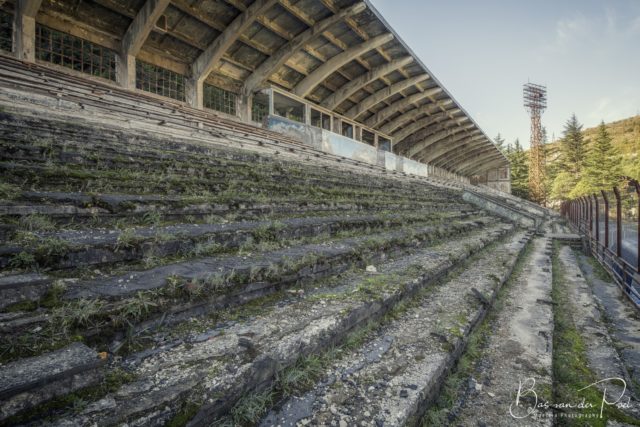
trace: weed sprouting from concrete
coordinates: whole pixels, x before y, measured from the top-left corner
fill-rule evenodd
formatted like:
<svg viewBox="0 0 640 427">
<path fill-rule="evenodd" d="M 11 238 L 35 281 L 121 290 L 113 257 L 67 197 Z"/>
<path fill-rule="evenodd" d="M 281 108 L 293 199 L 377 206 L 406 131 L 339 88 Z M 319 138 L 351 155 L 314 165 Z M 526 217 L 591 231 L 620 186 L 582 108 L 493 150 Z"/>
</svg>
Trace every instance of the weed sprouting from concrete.
<svg viewBox="0 0 640 427">
<path fill-rule="evenodd" d="M 16 254 L 10 259 L 9 263 L 9 267 L 15 269 L 28 269 L 36 265 L 36 260 L 34 255 L 25 251 L 23 251 L 17 254 Z"/>
<path fill-rule="evenodd" d="M 0 182 L 0 199 L 6 200 L 10 200 L 17 199 L 21 194 L 21 188 L 16 185 L 5 182 Z"/>
<path fill-rule="evenodd" d="M 586 344 L 573 320 L 569 293 L 559 257 L 560 243 L 554 243 L 552 264 L 553 280 L 552 292 L 554 320 L 553 349 L 553 375 L 554 379 L 553 400 L 557 402 L 573 402 L 584 398 L 587 403 L 592 404 L 594 408 L 599 408 L 602 401 L 602 391 L 590 385 L 601 379 L 590 369 L 586 352 Z M 598 427 L 608 425 L 611 419 L 625 424 L 640 425 L 640 420 L 630 417 L 614 406 L 604 405 L 603 418 L 590 418 L 590 425 Z M 579 418 L 559 417 L 557 425 L 566 426 L 584 426 L 584 420 Z"/>
<path fill-rule="evenodd" d="M 53 231 L 56 227 L 54 222 L 48 217 L 44 215 L 36 214 L 32 214 L 20 218 L 19 223 L 21 227 L 25 230 L 30 231 Z"/>
<path fill-rule="evenodd" d="M 149 211 L 144 214 L 143 217 L 143 223 L 147 225 L 154 226 L 158 226 L 161 224 L 162 220 L 162 216 L 160 212 L 153 210 L 154 211 Z"/>
<path fill-rule="evenodd" d="M 134 229 L 128 228 L 121 232 L 117 239 L 115 247 L 115 251 L 120 251 L 133 248 L 140 240 L 140 237 L 136 235 Z"/>
<path fill-rule="evenodd" d="M 469 336 L 465 351 L 456 365 L 444 382 L 436 400 L 424 415 L 420 423 L 423 427 L 441 425 L 450 425 L 455 418 L 455 407 L 464 391 L 469 378 L 474 372 L 482 354 L 482 350 L 487 344 L 493 332 L 492 325 L 504 303 L 504 296 L 512 285 L 519 279 L 525 264 L 532 254 L 532 243 L 528 242 L 514 266 L 511 276 L 499 290 L 492 309 L 481 323 Z M 484 249 L 490 250 L 492 245 Z"/>
</svg>

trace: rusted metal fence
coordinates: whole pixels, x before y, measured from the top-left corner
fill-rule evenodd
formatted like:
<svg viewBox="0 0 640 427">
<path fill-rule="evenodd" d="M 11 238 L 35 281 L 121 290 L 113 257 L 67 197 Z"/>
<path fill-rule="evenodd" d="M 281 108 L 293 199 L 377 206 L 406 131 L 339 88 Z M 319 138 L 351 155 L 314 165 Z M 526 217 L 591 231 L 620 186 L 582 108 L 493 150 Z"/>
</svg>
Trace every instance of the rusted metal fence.
<svg viewBox="0 0 640 427">
<path fill-rule="evenodd" d="M 635 180 L 628 180 L 626 184 L 619 187 L 615 187 L 608 191 L 603 190 L 598 193 L 561 203 L 561 214 L 568 219 L 574 228 L 588 239 L 592 253 L 613 276 L 618 284 L 633 303 L 640 309 L 640 183 Z"/>
</svg>

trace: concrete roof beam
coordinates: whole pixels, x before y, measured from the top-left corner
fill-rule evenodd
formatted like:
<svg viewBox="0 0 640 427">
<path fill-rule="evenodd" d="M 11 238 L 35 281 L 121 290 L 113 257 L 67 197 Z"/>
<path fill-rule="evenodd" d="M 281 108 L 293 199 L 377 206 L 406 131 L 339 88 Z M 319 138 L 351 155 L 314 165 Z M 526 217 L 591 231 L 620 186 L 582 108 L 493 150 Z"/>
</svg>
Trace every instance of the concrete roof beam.
<svg viewBox="0 0 640 427">
<path fill-rule="evenodd" d="M 233 20 L 224 30 L 198 57 L 191 66 L 192 77 L 197 81 L 201 81 L 207 78 L 210 73 L 218 67 L 223 56 L 231 46 L 250 25 L 260 16 L 276 4 L 279 0 L 255 0 L 250 6 Z"/>
<path fill-rule="evenodd" d="M 410 56 L 406 56 L 379 66 L 356 78 L 338 89 L 331 95 L 322 101 L 321 105 L 324 107 L 332 110 L 338 106 L 344 101 L 363 87 L 380 78 L 413 62 L 413 58 Z"/>
<path fill-rule="evenodd" d="M 296 36 L 275 52 L 254 70 L 250 76 L 244 82 L 241 92 L 244 95 L 249 95 L 260 87 L 271 75 L 279 70 L 296 52 L 300 50 L 307 44 L 321 35 L 328 29 L 337 23 L 349 17 L 360 13 L 366 9 L 366 5 L 363 1 L 340 11 L 337 13 L 316 23 L 306 30 Z"/>
<path fill-rule="evenodd" d="M 350 48 L 334 56 L 314 70 L 300 82 L 296 86 L 293 91 L 297 95 L 304 98 L 312 92 L 315 88 L 329 77 L 332 73 L 336 71 L 344 65 L 367 52 L 393 40 L 394 35 L 390 33 L 385 33 Z"/>
<path fill-rule="evenodd" d="M 350 118 L 355 119 L 369 109 L 393 95 L 430 78 L 430 77 L 427 73 L 405 79 L 379 90 L 361 101 L 346 112 L 345 115 Z"/>
</svg>

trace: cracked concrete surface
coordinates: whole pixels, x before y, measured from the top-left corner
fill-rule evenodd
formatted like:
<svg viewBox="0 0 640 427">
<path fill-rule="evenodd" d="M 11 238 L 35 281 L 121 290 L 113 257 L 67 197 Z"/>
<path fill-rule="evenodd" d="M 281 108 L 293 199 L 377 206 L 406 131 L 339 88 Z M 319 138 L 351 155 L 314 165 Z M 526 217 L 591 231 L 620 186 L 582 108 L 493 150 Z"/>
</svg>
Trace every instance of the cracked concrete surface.
<svg viewBox="0 0 640 427">
<path fill-rule="evenodd" d="M 552 278 L 550 249 L 552 240 L 545 236 L 539 236 L 532 241 L 532 252 L 526 260 L 523 270 L 510 285 L 503 300 L 503 306 L 491 324 L 491 337 L 478 365 L 474 378 L 470 379 L 470 389 L 453 425 L 473 427 L 480 426 L 551 426 L 551 420 L 543 417 L 532 408 L 531 393 L 526 393 L 526 389 L 533 388 L 541 400 L 544 390 L 550 390 L 552 379 L 552 350 L 553 316 L 551 301 Z M 520 383 L 523 397 L 515 404 Z"/>
</svg>

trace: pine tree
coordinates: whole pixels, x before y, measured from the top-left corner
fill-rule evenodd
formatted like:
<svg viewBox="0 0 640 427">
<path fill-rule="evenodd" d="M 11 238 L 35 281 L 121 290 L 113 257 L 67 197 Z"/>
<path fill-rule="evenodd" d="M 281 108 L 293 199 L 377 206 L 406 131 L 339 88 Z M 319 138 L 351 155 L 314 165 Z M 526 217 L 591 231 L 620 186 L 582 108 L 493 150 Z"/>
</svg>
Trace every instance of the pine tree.
<svg viewBox="0 0 640 427">
<path fill-rule="evenodd" d="M 528 162 L 527 153 L 525 152 L 520 144 L 518 139 L 516 139 L 513 146 L 509 145 L 507 153 L 510 162 L 511 178 L 511 193 L 519 197 L 527 198 L 529 194 L 528 181 Z"/>
<path fill-rule="evenodd" d="M 557 200 L 563 200 L 570 198 L 570 194 L 576 186 L 581 181 L 582 170 L 585 162 L 586 150 L 584 139 L 582 133 L 582 126 L 578 121 L 574 113 L 565 125 L 563 137 L 560 142 L 560 155 L 559 160 L 560 166 L 560 170 L 555 177 L 551 187 L 551 198 Z"/>
<path fill-rule="evenodd" d="M 622 171 L 619 159 L 618 153 L 612 145 L 612 140 L 603 121 L 598 128 L 598 133 L 589 151 L 584 164 L 583 177 L 572 193 L 578 196 L 592 193 L 602 190 L 609 190 L 618 183 L 622 175 Z"/>
<path fill-rule="evenodd" d="M 565 125 L 564 132 L 560 147 L 561 153 L 561 163 L 564 170 L 573 174 L 576 181 L 578 181 L 585 161 L 586 149 L 582 133 L 582 124 L 579 123 L 574 113 Z"/>
<path fill-rule="evenodd" d="M 504 147 L 505 139 L 503 138 L 502 137 L 500 133 L 498 133 L 496 137 L 494 139 L 495 145 L 502 151 L 504 151 Z"/>
</svg>

